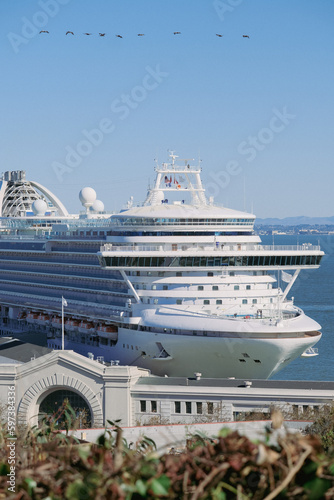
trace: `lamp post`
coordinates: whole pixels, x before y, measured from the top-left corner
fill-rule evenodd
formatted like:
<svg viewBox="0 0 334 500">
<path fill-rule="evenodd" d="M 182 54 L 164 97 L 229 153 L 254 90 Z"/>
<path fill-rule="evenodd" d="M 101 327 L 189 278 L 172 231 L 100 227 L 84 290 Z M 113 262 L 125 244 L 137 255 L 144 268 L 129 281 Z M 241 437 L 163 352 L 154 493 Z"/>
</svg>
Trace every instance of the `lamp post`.
<svg viewBox="0 0 334 500">
<path fill-rule="evenodd" d="M 66 307 L 68 305 L 66 300 L 62 295 L 62 350 L 64 350 L 64 307 Z"/>
</svg>

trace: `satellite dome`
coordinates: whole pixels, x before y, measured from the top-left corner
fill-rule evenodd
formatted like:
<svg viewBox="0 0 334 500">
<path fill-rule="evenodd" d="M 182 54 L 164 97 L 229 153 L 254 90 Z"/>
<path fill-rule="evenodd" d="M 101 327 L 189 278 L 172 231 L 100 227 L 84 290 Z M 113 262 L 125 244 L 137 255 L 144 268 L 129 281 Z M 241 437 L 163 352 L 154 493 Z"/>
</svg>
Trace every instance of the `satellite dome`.
<svg viewBox="0 0 334 500">
<path fill-rule="evenodd" d="M 38 199 L 34 201 L 32 205 L 32 208 L 34 215 L 38 216 L 42 216 L 46 214 L 45 213 L 48 207 L 46 202 L 42 199 Z"/>
<path fill-rule="evenodd" d="M 79 198 L 83 206 L 87 208 L 93 205 L 93 204 L 96 199 L 96 193 L 94 189 L 90 187 L 86 187 L 81 190 L 79 194 Z"/>
<path fill-rule="evenodd" d="M 96 199 L 92 205 L 91 208 L 92 211 L 97 212 L 103 212 L 104 210 L 104 203 L 100 200 Z"/>
</svg>

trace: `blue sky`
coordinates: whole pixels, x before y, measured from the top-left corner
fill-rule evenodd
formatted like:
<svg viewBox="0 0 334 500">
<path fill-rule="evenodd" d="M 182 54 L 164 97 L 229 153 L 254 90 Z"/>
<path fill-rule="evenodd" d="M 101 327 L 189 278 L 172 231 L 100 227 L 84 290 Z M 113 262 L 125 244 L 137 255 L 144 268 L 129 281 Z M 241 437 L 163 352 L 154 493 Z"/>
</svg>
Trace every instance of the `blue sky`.
<svg viewBox="0 0 334 500">
<path fill-rule="evenodd" d="M 330 0 L 209 0 L 2 0 L 0 4 L 1 49 L 1 132 L 0 147 L 1 171 L 25 169 L 28 178 L 42 183 L 58 195 L 70 211 L 79 211 L 78 191 L 85 186 L 91 186 L 109 210 L 118 210 L 132 194 L 136 202 L 145 199 L 148 182 L 154 179 L 154 158 L 161 162 L 168 158 L 168 149 L 173 150 L 183 158 L 201 158 L 205 185 L 216 202 L 237 209 L 252 211 L 259 217 L 312 216 L 334 216 L 333 188 L 334 184 L 333 152 L 334 80 L 334 2 Z M 50 34 L 39 34 L 39 30 L 47 30 Z M 67 30 L 74 31 L 74 36 L 65 34 Z"/>
</svg>

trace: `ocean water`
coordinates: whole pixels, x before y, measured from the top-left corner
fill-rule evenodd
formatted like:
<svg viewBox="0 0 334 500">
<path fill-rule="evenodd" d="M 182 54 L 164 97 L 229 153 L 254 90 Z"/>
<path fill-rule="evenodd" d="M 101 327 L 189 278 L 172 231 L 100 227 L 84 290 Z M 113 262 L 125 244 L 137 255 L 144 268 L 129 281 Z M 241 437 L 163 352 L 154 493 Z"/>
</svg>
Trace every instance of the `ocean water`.
<svg viewBox="0 0 334 500">
<path fill-rule="evenodd" d="M 274 235 L 274 244 L 281 245 L 290 245 L 306 243 L 319 244 L 325 253 L 319 269 L 307 270 L 302 270 L 287 297 L 294 297 L 294 304 L 303 309 L 306 314 L 318 322 L 321 326 L 322 338 L 316 345 L 319 351 L 319 355 L 311 358 L 298 358 L 272 378 L 278 380 L 302 380 L 333 381 L 334 377 L 334 235 L 278 235 Z M 262 242 L 266 244 L 273 244 L 273 236 L 261 236 Z"/>
</svg>

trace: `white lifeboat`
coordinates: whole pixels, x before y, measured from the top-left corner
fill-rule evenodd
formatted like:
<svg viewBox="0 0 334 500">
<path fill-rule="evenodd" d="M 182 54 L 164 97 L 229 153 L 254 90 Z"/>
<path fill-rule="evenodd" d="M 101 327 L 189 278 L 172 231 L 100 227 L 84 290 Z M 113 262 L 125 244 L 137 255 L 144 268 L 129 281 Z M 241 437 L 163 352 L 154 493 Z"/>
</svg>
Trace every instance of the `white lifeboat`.
<svg viewBox="0 0 334 500">
<path fill-rule="evenodd" d="M 27 314 L 26 321 L 29 323 L 36 323 L 38 319 L 38 313 L 30 312 Z"/>
<path fill-rule="evenodd" d="M 51 321 L 51 325 L 55 328 L 61 328 L 62 326 L 62 318 L 59 316 L 54 316 Z"/>
<path fill-rule="evenodd" d="M 78 330 L 81 333 L 87 333 L 92 334 L 95 330 L 94 324 L 83 320 L 79 323 Z"/>
<path fill-rule="evenodd" d="M 45 314 L 46 313 L 43 313 L 39 314 L 36 322 L 40 325 L 48 325 L 50 323 L 50 319 L 49 315 Z"/>
<path fill-rule="evenodd" d="M 108 338 L 108 339 L 117 340 L 118 336 L 118 330 L 117 326 L 102 324 L 98 326 L 97 331 L 99 337 Z"/>
<path fill-rule="evenodd" d="M 77 331 L 80 323 L 81 322 L 72 318 L 69 318 L 66 322 L 65 324 L 66 330 L 73 332 L 73 331 Z"/>
</svg>

